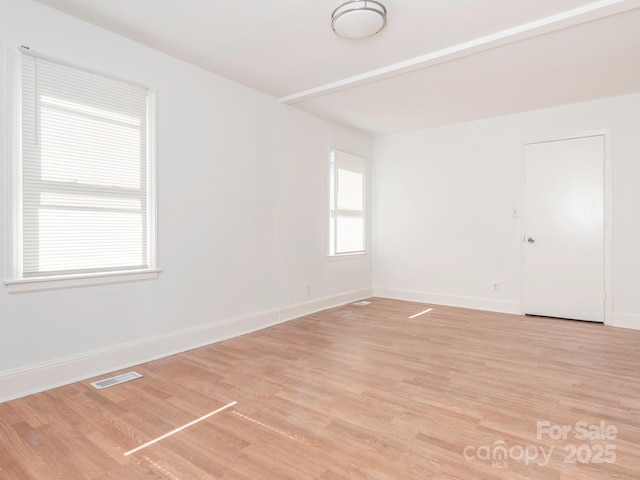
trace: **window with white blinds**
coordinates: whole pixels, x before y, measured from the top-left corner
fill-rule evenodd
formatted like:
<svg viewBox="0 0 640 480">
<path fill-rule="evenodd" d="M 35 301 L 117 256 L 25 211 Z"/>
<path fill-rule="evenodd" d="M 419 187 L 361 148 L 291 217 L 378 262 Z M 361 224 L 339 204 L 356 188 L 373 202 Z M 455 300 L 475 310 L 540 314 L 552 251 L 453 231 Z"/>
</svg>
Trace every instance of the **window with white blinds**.
<svg viewBox="0 0 640 480">
<path fill-rule="evenodd" d="M 20 57 L 20 71 L 21 161 L 19 167 L 19 202 L 17 247 L 20 253 L 14 273 L 17 280 L 112 273 L 155 269 L 154 198 L 153 186 L 154 170 L 152 127 L 153 98 L 148 89 L 24 52 Z"/>
<path fill-rule="evenodd" d="M 348 254 L 363 253 L 365 249 L 365 159 L 361 157 L 335 150 L 330 153 L 330 184 L 329 255 L 334 256 Z"/>
</svg>

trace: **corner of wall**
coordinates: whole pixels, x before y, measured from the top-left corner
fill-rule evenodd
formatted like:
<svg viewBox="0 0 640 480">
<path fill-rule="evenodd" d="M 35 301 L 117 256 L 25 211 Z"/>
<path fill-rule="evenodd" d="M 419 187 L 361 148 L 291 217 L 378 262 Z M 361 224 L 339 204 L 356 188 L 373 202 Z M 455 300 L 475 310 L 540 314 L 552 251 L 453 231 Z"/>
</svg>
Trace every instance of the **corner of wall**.
<svg viewBox="0 0 640 480">
<path fill-rule="evenodd" d="M 363 289 L 320 299 L 313 301 L 214 322 L 204 325 L 142 340 L 123 344 L 74 356 L 0 373 L 0 402 L 7 401 L 98 376 L 222 341 L 227 339 L 246 334 L 323 310 L 372 296 L 372 289 Z"/>
<path fill-rule="evenodd" d="M 496 312 L 514 314 L 520 314 L 520 306 L 518 302 L 513 301 L 493 300 L 489 300 L 485 298 L 438 294 L 434 293 L 378 287 L 374 287 L 374 296 L 422 303 L 473 309 Z"/>
</svg>

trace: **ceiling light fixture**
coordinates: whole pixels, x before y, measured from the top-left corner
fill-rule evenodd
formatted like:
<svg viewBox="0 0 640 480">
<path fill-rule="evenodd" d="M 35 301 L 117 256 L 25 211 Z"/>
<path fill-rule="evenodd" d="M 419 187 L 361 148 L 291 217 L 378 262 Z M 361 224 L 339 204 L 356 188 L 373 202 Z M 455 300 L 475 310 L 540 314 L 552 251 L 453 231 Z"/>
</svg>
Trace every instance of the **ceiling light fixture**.
<svg viewBox="0 0 640 480">
<path fill-rule="evenodd" d="M 386 24 L 387 16 L 386 9 L 382 3 L 372 0 L 350 0 L 336 8 L 333 12 L 331 26 L 335 33 L 342 37 L 352 39 L 359 39 L 371 36 L 382 30 Z"/>
</svg>

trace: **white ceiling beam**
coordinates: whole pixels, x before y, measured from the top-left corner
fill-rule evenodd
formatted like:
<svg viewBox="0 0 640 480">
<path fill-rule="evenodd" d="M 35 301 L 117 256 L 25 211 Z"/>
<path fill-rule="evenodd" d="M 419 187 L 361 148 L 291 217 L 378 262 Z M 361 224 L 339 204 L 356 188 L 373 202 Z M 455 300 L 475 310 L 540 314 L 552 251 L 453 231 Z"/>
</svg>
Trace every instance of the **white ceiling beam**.
<svg viewBox="0 0 640 480">
<path fill-rule="evenodd" d="M 324 95 L 419 70 L 516 42 L 627 11 L 640 8 L 640 0 L 600 0 L 587 5 L 479 38 L 407 60 L 297 93 L 279 99 L 280 103 L 291 105 L 315 98 Z"/>
</svg>

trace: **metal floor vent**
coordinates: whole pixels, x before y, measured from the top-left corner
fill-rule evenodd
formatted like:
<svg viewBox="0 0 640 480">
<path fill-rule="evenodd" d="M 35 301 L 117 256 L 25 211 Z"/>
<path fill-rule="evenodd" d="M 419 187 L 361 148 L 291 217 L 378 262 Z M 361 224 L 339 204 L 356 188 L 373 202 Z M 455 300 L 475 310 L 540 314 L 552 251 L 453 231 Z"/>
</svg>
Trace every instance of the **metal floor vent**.
<svg viewBox="0 0 640 480">
<path fill-rule="evenodd" d="M 115 385 L 119 384 L 142 377 L 142 375 L 137 372 L 133 371 L 128 373 L 123 374 L 91 383 L 91 385 L 97 389 L 101 389 L 109 387 Z"/>
<path fill-rule="evenodd" d="M 352 305 L 359 306 L 365 306 L 370 304 L 373 302 L 367 301 L 360 301 L 355 303 Z"/>
</svg>

